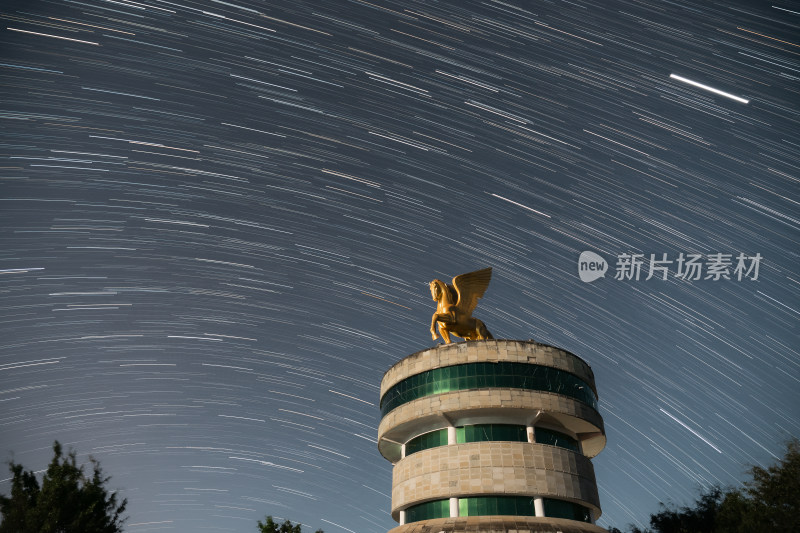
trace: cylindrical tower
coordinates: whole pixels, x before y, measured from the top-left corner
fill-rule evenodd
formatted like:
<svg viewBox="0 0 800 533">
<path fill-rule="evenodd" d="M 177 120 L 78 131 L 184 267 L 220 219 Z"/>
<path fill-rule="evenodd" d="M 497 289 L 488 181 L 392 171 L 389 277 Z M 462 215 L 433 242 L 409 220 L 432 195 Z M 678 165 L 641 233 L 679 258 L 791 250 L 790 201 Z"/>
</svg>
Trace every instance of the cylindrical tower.
<svg viewBox="0 0 800 533">
<path fill-rule="evenodd" d="M 529 341 L 479 340 L 438 346 L 409 355 L 385 372 L 381 385 L 381 420 L 378 432 L 379 452 L 394 465 L 391 515 L 400 524 L 389 533 L 491 532 L 522 531 L 533 533 L 606 532 L 594 524 L 601 512 L 593 467 L 590 460 L 604 448 L 606 441 L 602 419 L 597 410 L 597 393 L 591 368 L 580 358 L 561 349 Z"/>
</svg>

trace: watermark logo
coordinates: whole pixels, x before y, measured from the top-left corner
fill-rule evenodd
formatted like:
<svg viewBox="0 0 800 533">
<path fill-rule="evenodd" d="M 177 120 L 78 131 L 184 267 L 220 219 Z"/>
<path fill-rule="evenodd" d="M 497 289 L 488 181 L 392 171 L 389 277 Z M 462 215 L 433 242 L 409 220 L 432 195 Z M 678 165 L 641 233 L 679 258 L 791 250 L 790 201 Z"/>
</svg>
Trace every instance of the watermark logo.
<svg viewBox="0 0 800 533">
<path fill-rule="evenodd" d="M 608 269 L 608 264 L 603 257 L 592 251 L 585 251 L 580 254 L 578 265 L 578 271 L 581 281 L 586 282 L 591 282 L 601 277 L 605 277 L 605 273 Z"/>
<path fill-rule="evenodd" d="M 743 253 L 736 255 L 727 253 L 697 254 L 687 254 L 681 253 L 672 261 L 666 253 L 649 255 L 649 261 L 644 254 L 634 254 L 622 253 L 617 255 L 614 279 L 625 281 L 649 280 L 653 278 L 667 280 L 672 269 L 673 278 L 689 281 L 706 280 L 716 281 L 733 279 L 740 282 L 744 279 L 757 280 L 761 262 L 763 258 L 760 253 L 750 256 Z M 604 276 L 609 267 L 604 259 L 595 252 L 585 251 L 580 254 L 578 262 L 578 272 L 582 282 L 591 282 Z"/>
</svg>

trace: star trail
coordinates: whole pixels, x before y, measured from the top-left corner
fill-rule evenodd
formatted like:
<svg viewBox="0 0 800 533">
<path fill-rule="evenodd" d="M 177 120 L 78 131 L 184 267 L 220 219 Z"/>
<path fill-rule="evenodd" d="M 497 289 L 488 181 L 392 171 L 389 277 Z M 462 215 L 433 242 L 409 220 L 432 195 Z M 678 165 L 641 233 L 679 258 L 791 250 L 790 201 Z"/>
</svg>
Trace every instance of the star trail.
<svg viewBox="0 0 800 533">
<path fill-rule="evenodd" d="M 100 461 L 116 490 L 129 499 L 127 531 L 251 532 L 266 513 L 330 532 L 379 533 L 394 527 L 390 510 L 391 466 L 377 453 L 378 395 L 382 373 L 403 356 L 431 346 L 429 281 L 492 266 L 494 279 L 475 313 L 498 338 L 531 339 L 572 351 L 594 369 L 609 445 L 594 461 L 605 527 L 644 526 L 660 501 L 691 502 L 698 486 L 740 484 L 749 465 L 766 465 L 780 455 L 785 439 L 800 435 L 799 278 L 800 10 L 788 2 L 481 1 L 9 0 L 0 7 L 0 188 L 0 291 L 0 454 L 35 470 L 45 469 L 54 439 Z M 604 277 L 585 283 L 578 274 L 578 257 L 587 250 L 608 262 Z M 640 258 L 641 276 L 630 275 L 621 259 Z"/>
</svg>

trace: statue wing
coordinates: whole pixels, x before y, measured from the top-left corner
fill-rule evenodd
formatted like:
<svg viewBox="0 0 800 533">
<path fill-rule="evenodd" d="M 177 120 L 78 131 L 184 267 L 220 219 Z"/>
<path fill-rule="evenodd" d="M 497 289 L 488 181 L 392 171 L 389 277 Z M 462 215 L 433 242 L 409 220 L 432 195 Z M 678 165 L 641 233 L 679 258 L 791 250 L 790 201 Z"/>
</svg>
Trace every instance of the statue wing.
<svg viewBox="0 0 800 533">
<path fill-rule="evenodd" d="M 488 286 L 491 279 L 492 267 L 460 275 L 453 278 L 452 283 L 458 295 L 456 306 L 459 313 L 464 313 L 464 316 L 470 316 L 477 305 L 478 301 L 484 294 Z"/>
</svg>

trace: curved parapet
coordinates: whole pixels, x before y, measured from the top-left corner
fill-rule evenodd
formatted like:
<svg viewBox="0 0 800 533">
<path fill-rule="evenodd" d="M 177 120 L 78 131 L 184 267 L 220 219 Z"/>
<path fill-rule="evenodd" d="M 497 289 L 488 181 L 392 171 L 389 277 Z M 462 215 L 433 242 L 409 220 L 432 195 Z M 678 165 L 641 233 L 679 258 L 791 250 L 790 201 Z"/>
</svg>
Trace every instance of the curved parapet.
<svg viewBox="0 0 800 533">
<path fill-rule="evenodd" d="M 595 394 L 598 394 L 594 382 L 594 375 L 589 365 L 578 356 L 556 347 L 529 341 L 495 339 L 482 341 L 470 341 L 452 344 L 440 345 L 411 354 L 398 362 L 385 372 L 381 385 L 380 395 L 382 399 L 387 390 L 399 382 L 411 376 L 431 369 L 473 362 L 493 362 L 506 361 L 545 365 L 565 370 L 574 374 L 590 384 Z"/>
</svg>

